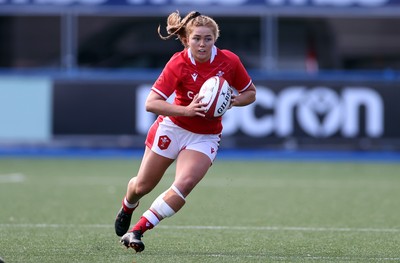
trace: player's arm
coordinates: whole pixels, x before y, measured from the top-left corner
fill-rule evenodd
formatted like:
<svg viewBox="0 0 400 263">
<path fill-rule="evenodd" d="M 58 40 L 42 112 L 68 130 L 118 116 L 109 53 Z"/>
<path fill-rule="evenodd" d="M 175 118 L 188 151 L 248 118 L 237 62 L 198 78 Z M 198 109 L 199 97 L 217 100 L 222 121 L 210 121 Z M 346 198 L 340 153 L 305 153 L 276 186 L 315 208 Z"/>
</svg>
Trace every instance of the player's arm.
<svg viewBox="0 0 400 263">
<path fill-rule="evenodd" d="M 237 106 L 245 106 L 250 104 L 254 102 L 256 98 L 256 88 L 254 84 L 252 83 L 247 89 L 237 95 L 233 95 L 231 99 L 231 103 L 230 107 Z"/>
<path fill-rule="evenodd" d="M 160 95 L 152 90 L 148 96 L 145 105 L 146 111 L 154 113 L 158 115 L 169 116 L 190 116 L 188 117 L 199 116 L 204 117 L 204 108 L 205 104 L 200 102 L 201 99 L 197 94 L 194 98 L 191 103 L 187 106 L 183 106 L 172 104 L 166 101 L 165 98 Z"/>
</svg>

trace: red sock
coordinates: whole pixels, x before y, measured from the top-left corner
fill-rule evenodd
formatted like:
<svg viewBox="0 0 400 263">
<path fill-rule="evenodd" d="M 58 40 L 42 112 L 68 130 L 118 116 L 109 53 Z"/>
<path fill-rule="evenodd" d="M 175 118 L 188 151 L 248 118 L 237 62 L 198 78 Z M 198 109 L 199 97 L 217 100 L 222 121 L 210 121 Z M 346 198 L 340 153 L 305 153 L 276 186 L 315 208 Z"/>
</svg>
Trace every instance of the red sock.
<svg viewBox="0 0 400 263">
<path fill-rule="evenodd" d="M 143 234 L 146 231 L 153 228 L 155 226 L 151 223 L 150 223 L 146 217 L 142 216 L 138 222 L 135 225 L 132 229 L 131 231 L 139 231 Z"/>
<path fill-rule="evenodd" d="M 135 210 L 139 203 L 135 204 L 137 205 L 133 207 L 128 207 L 125 202 L 125 197 L 122 201 L 123 210 L 127 213 L 130 214 L 132 214 L 134 210 Z"/>
</svg>

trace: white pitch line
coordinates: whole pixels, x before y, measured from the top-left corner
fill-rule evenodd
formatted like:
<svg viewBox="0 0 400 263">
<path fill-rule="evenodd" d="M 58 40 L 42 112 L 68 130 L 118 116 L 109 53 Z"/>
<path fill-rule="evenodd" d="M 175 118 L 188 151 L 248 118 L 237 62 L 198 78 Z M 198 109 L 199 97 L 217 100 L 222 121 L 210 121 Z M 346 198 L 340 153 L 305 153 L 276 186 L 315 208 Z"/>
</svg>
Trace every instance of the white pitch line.
<svg viewBox="0 0 400 263">
<path fill-rule="evenodd" d="M 312 227 L 289 227 L 267 226 L 254 227 L 248 226 L 196 226 L 192 225 L 186 226 L 159 225 L 157 228 L 168 229 L 176 229 L 199 230 L 197 229 L 206 230 L 232 230 L 255 231 L 291 231 L 314 232 L 364 232 L 369 233 L 373 232 L 382 233 L 400 233 L 400 229 L 394 228 L 346 228 Z M 12 227 L 25 228 L 74 228 L 78 227 L 85 228 L 110 228 L 114 226 L 110 224 L 87 224 L 89 225 L 81 224 L 0 224 L 0 228 L 8 228 Z"/>
<path fill-rule="evenodd" d="M 26 177 L 25 175 L 18 173 L 14 173 L 10 174 L 0 174 L 0 183 L 19 183 L 25 181 Z"/>
<path fill-rule="evenodd" d="M 259 255 L 241 255 L 241 257 L 250 258 L 269 258 L 274 260 L 283 261 L 297 261 L 298 259 L 321 260 L 337 261 L 344 262 L 348 262 L 356 260 L 359 261 L 369 261 L 373 260 L 377 262 L 378 261 L 399 261 L 400 259 L 399 257 L 392 257 L 394 258 L 388 257 L 364 257 L 366 258 L 358 257 L 340 257 L 318 256 L 313 256 L 309 255 L 305 256 L 276 256 L 265 254 L 261 254 Z M 237 255 L 217 254 L 211 254 L 210 256 L 214 257 L 227 258 L 235 258 L 236 256 Z"/>
<path fill-rule="evenodd" d="M 271 226 L 257 227 L 253 227 L 245 226 L 247 227 L 237 226 L 159 226 L 160 228 L 183 229 L 199 229 L 222 230 L 243 230 L 247 231 L 251 230 L 262 231 L 295 231 L 318 232 L 400 232 L 400 229 L 390 229 L 368 228 L 338 228 L 316 227 L 277 227 Z"/>
</svg>

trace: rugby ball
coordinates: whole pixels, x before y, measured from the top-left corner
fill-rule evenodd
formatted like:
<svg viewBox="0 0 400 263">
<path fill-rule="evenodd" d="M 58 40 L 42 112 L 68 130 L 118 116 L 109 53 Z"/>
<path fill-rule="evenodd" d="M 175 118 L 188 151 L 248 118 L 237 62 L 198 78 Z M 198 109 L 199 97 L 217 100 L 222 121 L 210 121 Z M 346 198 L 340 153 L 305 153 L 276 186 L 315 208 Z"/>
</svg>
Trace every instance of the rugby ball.
<svg viewBox="0 0 400 263">
<path fill-rule="evenodd" d="M 217 118 L 222 116 L 226 112 L 229 107 L 231 99 L 232 94 L 232 90 L 229 84 L 223 77 L 217 76 L 213 76 L 204 82 L 199 91 L 199 96 L 204 96 L 200 102 L 206 103 L 205 117 L 210 118 Z"/>
</svg>

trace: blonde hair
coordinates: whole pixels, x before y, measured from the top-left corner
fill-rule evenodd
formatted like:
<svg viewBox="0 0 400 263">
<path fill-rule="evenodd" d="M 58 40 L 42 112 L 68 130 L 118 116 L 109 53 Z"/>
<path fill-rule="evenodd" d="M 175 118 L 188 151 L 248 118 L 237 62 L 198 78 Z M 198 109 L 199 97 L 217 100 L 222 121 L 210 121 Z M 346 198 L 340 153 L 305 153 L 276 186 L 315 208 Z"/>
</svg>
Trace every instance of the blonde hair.
<svg viewBox="0 0 400 263">
<path fill-rule="evenodd" d="M 179 11 L 175 11 L 168 16 L 166 29 L 168 34 L 167 36 L 163 36 L 160 31 L 160 25 L 158 28 L 158 33 L 161 39 L 166 40 L 171 38 L 175 35 L 180 40 L 183 46 L 187 47 L 186 39 L 193 31 L 194 27 L 204 26 L 209 27 L 212 31 L 214 35 L 215 41 L 219 38 L 219 28 L 217 23 L 212 18 L 208 16 L 202 15 L 199 12 L 193 11 L 188 14 L 183 18 L 180 17 Z"/>
</svg>

